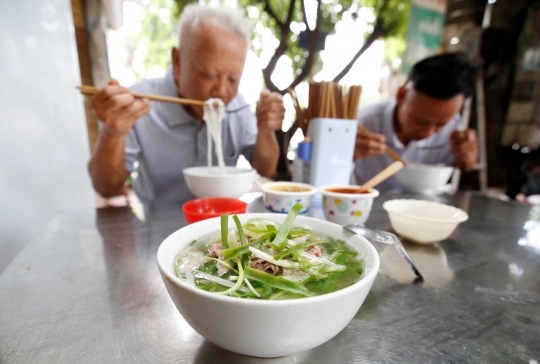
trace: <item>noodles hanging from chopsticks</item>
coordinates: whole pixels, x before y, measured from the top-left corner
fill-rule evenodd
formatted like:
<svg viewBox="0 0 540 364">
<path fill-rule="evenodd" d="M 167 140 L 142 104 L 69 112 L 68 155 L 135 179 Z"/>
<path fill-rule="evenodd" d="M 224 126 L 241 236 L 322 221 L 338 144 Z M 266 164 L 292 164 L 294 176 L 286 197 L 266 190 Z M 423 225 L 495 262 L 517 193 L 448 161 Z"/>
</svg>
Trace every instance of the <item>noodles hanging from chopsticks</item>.
<svg viewBox="0 0 540 364">
<path fill-rule="evenodd" d="M 216 153 L 219 167 L 225 167 L 223 155 L 222 138 L 222 122 L 225 111 L 225 106 L 222 100 L 217 98 L 213 98 L 206 101 L 205 105 L 203 107 L 204 111 L 203 120 L 205 121 L 207 129 L 207 141 L 208 167 L 212 167 L 212 139 L 216 148 Z"/>
<path fill-rule="evenodd" d="M 331 82 L 309 82 L 309 94 L 308 105 L 302 109 L 302 103 L 294 89 L 289 89 L 288 92 L 293 100 L 293 104 L 296 110 L 297 118 L 298 123 L 304 134 L 306 134 L 309 122 L 312 118 L 323 118 L 356 119 L 362 90 L 361 85 L 356 85 L 348 87 L 340 87 L 337 83 Z"/>
</svg>

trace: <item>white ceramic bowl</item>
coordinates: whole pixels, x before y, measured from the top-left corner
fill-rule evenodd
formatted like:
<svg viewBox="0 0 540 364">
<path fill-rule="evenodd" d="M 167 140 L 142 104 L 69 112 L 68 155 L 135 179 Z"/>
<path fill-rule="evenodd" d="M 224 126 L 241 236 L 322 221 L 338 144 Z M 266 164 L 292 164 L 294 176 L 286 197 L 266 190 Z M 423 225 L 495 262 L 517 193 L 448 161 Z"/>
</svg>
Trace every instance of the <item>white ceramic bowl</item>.
<svg viewBox="0 0 540 364">
<path fill-rule="evenodd" d="M 214 197 L 221 197 L 238 198 L 251 190 L 256 171 L 252 169 L 241 169 L 234 167 L 224 167 L 223 169 L 218 167 L 191 167 L 183 170 L 184 178 L 189 189 L 197 198 Z"/>
<path fill-rule="evenodd" d="M 387 201 L 381 206 L 388 212 L 392 228 L 400 235 L 414 242 L 422 244 L 429 244 L 443 240 L 449 237 L 458 225 L 460 223 L 468 220 L 468 214 L 464 211 L 458 208 L 440 203 L 427 201 L 417 200 L 398 199 Z"/>
<path fill-rule="evenodd" d="M 417 164 L 409 164 L 408 166 L 403 168 L 395 174 L 396 179 L 398 180 L 403 187 L 405 191 L 419 193 L 432 193 L 447 183 L 454 169 L 453 167 L 441 165 Z"/>
<path fill-rule="evenodd" d="M 260 357 L 273 357 L 284 356 L 308 350 L 323 344 L 343 330 L 356 314 L 366 297 L 378 272 L 380 263 L 377 251 L 366 239 L 348 232 L 336 224 L 313 218 L 298 216 L 295 221 L 295 225 L 309 226 L 316 233 L 344 240 L 360 252 L 360 256 L 365 256 L 365 275 L 356 283 L 341 290 L 320 296 L 286 300 L 260 300 L 236 298 L 214 294 L 194 287 L 176 277 L 173 271 L 173 261 L 178 252 L 193 240 L 212 232 L 220 228 L 220 217 L 206 220 L 189 225 L 173 233 L 160 245 L 157 255 L 157 263 L 165 285 L 173 301 L 181 314 L 194 330 L 211 342 L 221 347 L 237 353 Z M 237 215 L 242 223 L 253 217 L 266 218 L 282 223 L 287 215 L 266 213 Z"/>
<path fill-rule="evenodd" d="M 358 194 L 335 192 L 331 190 L 344 189 L 358 189 L 362 186 L 339 186 L 322 186 L 319 190 L 323 196 L 323 207 L 325 218 L 330 221 L 340 225 L 344 225 L 352 223 L 363 224 L 367 221 L 371 210 L 374 198 L 380 195 L 376 189 L 370 189 L 368 193 Z"/>
<path fill-rule="evenodd" d="M 308 184 L 293 182 L 270 182 L 262 185 L 261 188 L 263 196 L 263 202 L 267 211 L 277 213 L 288 213 L 295 203 L 299 203 L 303 205 L 303 207 L 299 214 L 304 214 L 308 213 L 311 207 L 311 197 L 317 193 L 317 188 Z M 288 190 L 287 191 L 275 190 L 279 188 Z M 305 191 L 295 191 L 295 189 L 302 189 Z"/>
</svg>

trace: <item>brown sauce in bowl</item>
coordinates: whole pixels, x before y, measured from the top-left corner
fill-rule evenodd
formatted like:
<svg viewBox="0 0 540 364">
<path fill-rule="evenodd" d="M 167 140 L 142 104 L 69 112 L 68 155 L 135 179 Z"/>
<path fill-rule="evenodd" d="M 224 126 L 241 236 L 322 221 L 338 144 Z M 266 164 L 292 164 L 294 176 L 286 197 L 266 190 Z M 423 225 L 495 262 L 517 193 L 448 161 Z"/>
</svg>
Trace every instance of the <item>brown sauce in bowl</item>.
<svg viewBox="0 0 540 364">
<path fill-rule="evenodd" d="M 360 189 L 358 188 L 328 188 L 324 190 L 326 191 L 335 193 L 350 194 L 364 194 L 369 192 L 360 192 Z"/>
</svg>

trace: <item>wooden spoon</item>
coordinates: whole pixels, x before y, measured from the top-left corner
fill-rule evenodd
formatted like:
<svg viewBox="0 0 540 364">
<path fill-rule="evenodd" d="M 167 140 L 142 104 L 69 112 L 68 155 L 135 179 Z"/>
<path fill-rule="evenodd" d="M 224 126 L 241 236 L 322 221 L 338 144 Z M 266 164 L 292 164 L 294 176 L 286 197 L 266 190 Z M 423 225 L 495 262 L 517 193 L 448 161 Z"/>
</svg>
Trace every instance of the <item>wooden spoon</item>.
<svg viewBox="0 0 540 364">
<path fill-rule="evenodd" d="M 380 172 L 373 177 L 361 186 L 360 191 L 361 193 L 365 193 L 369 191 L 369 189 L 377 185 L 385 180 L 397 172 L 405 166 L 401 161 L 396 161 Z"/>
</svg>

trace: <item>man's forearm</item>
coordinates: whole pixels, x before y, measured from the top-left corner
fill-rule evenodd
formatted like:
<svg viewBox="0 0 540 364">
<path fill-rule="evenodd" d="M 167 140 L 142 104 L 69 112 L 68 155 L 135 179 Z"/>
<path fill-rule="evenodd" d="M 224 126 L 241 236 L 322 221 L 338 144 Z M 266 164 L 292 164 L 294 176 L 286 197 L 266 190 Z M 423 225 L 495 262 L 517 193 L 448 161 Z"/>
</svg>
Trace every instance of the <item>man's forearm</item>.
<svg viewBox="0 0 540 364">
<path fill-rule="evenodd" d="M 260 175 L 269 178 L 275 173 L 279 157 L 279 146 L 274 132 L 268 131 L 263 132 L 259 132 L 255 149 L 252 158 L 251 163 Z"/>
<path fill-rule="evenodd" d="M 122 187 L 129 174 L 125 167 L 124 162 L 125 154 L 124 150 L 125 146 L 125 136 L 110 133 L 105 129 L 101 129 L 95 149 L 91 159 L 88 165 L 89 172 L 91 177 L 94 188 L 102 197 L 111 197 L 116 195 Z"/>
</svg>

